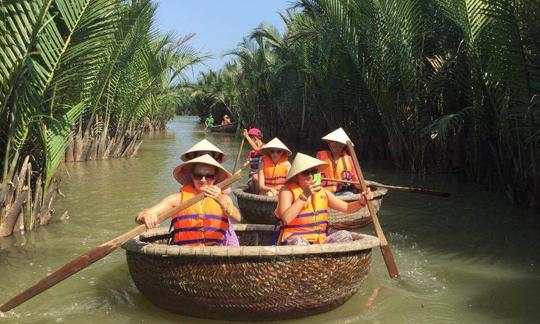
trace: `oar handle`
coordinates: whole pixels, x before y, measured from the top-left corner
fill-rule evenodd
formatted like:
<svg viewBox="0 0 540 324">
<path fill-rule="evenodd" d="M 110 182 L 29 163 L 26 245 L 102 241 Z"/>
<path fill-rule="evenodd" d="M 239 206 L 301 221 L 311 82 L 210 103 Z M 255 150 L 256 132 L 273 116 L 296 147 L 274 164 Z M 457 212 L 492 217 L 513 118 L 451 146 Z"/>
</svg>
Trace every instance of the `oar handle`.
<svg viewBox="0 0 540 324">
<path fill-rule="evenodd" d="M 0 312 L 6 312 L 21 304 L 44 291 L 106 256 L 128 240 L 140 234 L 146 230 L 145 225 L 139 225 L 133 229 L 109 241 L 102 244 L 86 253 L 67 263 L 55 272 L 44 278 L 34 285 L 15 296 L 0 306 Z M 160 223 L 182 210 L 198 202 L 204 198 L 204 194 L 200 193 L 194 197 L 182 203 L 177 207 L 162 215 L 158 215 L 158 222 Z M 242 168 L 234 174 L 216 185 L 222 189 L 229 186 L 234 182 L 239 180 Z"/>
<path fill-rule="evenodd" d="M 400 278 L 399 272 L 393 256 L 379 221 L 377 214 L 371 201 L 366 199 L 368 209 L 372 218 L 376 233 L 379 239 L 381 251 L 390 277 L 394 279 Z M 353 144 L 349 139 L 347 143 L 360 184 L 364 193 L 367 191 L 367 186 L 358 160 L 354 148 Z"/>
<path fill-rule="evenodd" d="M 245 139 L 242 135 L 242 138 L 238 153 L 237 154 L 235 162 L 233 169 L 233 173 L 236 172 L 237 165 L 238 165 L 243 148 L 245 140 Z"/>
</svg>

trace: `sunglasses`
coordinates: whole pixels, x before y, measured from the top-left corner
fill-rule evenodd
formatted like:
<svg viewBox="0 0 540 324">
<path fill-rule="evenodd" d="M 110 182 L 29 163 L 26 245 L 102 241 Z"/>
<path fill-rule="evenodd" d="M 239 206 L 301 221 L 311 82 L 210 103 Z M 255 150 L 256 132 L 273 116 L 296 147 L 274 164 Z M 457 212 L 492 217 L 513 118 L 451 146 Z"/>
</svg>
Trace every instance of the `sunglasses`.
<svg viewBox="0 0 540 324">
<path fill-rule="evenodd" d="M 316 169 L 308 169 L 310 170 L 306 170 L 302 172 L 301 171 L 302 175 L 306 176 L 306 177 L 311 175 L 312 176 L 320 172 Z"/>
<path fill-rule="evenodd" d="M 280 154 L 284 151 L 281 150 L 269 150 L 270 154 Z"/>
<path fill-rule="evenodd" d="M 193 178 L 197 180 L 201 180 L 203 177 L 208 180 L 214 180 L 216 176 L 215 174 L 203 174 L 195 173 L 194 175 L 193 173 Z"/>
</svg>

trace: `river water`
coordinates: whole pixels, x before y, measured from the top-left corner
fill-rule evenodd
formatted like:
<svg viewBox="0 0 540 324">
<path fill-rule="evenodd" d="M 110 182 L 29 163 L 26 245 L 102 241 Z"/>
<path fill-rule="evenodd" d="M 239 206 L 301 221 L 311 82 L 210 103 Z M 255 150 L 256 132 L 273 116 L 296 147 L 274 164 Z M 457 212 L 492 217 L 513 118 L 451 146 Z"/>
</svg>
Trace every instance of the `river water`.
<svg viewBox="0 0 540 324">
<path fill-rule="evenodd" d="M 540 323 L 540 225 L 534 212 L 510 206 L 500 194 L 487 191 L 479 186 L 442 177 L 420 177 L 365 164 L 366 178 L 389 184 L 420 186 L 452 192 L 452 197 L 444 198 L 392 191 L 385 196 L 379 216 L 402 276 L 398 283 L 389 279 L 379 250 L 373 250 L 373 268 L 362 290 L 341 307 L 331 312 L 289 322 L 299 323 Z M 55 203 L 56 213 L 50 225 L 33 232 L 0 240 L 0 303 L 58 268 L 69 260 L 133 227 L 133 219 L 138 211 L 157 202 L 162 197 L 179 189 L 171 171 L 179 162 L 180 154 L 205 136 L 195 117 L 176 117 L 170 124 L 167 133 L 149 136 L 141 147 L 138 158 L 78 163 L 61 166 L 62 190 L 66 196 Z M 0 322 L 29 323 L 124 323 L 170 323 L 177 322 L 200 323 L 217 322 L 179 316 L 162 310 L 149 303 L 137 290 L 130 278 L 123 250 L 118 249 L 109 256 L 6 314 L 0 314 Z M 230 135 L 209 133 L 205 137 L 232 155 L 225 165 L 232 169 L 239 141 Z M 60 222 L 59 217 L 67 209 L 71 218 Z M 368 227 L 362 231 L 372 233 L 374 228 Z"/>
</svg>

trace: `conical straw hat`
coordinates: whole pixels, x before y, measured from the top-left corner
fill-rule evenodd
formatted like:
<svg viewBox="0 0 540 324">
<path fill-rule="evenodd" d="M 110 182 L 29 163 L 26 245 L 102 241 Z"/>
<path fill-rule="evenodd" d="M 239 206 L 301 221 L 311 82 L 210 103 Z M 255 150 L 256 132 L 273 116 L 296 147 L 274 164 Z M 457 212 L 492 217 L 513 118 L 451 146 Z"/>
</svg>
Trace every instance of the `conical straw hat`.
<svg viewBox="0 0 540 324">
<path fill-rule="evenodd" d="M 325 169 L 329 165 L 325 162 L 302 153 L 298 153 L 295 157 L 286 179 L 287 182 L 303 171 L 316 167 L 321 171 Z"/>
<path fill-rule="evenodd" d="M 217 174 L 216 183 L 220 182 L 231 175 L 225 168 L 221 166 L 219 162 L 218 162 L 208 154 L 206 154 L 199 157 L 192 159 L 177 166 L 173 171 L 173 175 L 176 180 L 183 185 L 191 184 L 192 180 L 191 176 L 193 167 L 196 164 L 205 164 L 216 167 L 218 172 Z"/>
<path fill-rule="evenodd" d="M 347 145 L 347 141 L 350 141 L 350 139 L 343 129 L 344 128 L 339 128 L 334 131 L 330 133 L 323 137 L 322 136 L 322 140 L 328 141 L 332 141 L 340 143 Z"/>
<path fill-rule="evenodd" d="M 225 162 L 227 158 L 227 155 L 212 143 L 205 139 L 203 139 L 194 145 L 181 155 L 181 160 L 183 161 L 187 161 L 191 159 L 190 157 L 195 155 L 198 152 L 204 151 L 211 152 L 215 152 L 222 155 L 222 159 L 221 163 Z"/>
<path fill-rule="evenodd" d="M 266 144 L 261 147 L 260 152 L 263 154 L 268 154 L 270 149 L 279 149 L 285 151 L 288 157 L 289 156 L 293 153 L 288 149 L 284 143 L 283 143 L 276 137 Z"/>
</svg>

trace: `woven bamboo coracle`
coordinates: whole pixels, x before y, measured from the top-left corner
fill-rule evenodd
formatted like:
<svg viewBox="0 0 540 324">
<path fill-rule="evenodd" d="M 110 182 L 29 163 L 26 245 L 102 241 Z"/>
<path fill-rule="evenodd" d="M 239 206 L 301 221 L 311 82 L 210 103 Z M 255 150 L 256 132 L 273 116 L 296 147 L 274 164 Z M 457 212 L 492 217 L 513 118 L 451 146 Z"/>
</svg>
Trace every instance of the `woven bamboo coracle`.
<svg viewBox="0 0 540 324">
<path fill-rule="evenodd" d="M 371 269 L 371 249 L 379 245 L 377 237 L 366 235 L 354 242 L 301 246 L 269 246 L 276 226 L 239 224 L 235 226 L 242 247 L 186 247 L 166 245 L 168 230 L 164 228 L 150 230 L 124 244 L 130 273 L 137 287 L 145 297 L 157 306 L 176 313 L 196 317 L 226 320 L 258 321 L 297 318 L 328 311 L 337 307 L 346 301 L 362 287 L 362 283 Z"/>
<path fill-rule="evenodd" d="M 277 197 L 271 197 L 253 194 L 245 192 L 246 187 L 241 187 L 233 190 L 233 192 L 237 198 L 239 208 L 243 218 L 246 223 L 255 224 L 269 224 L 274 225 L 279 223 L 279 219 L 275 216 L 274 211 L 277 205 Z M 372 223 L 368 208 L 365 207 L 354 213 L 346 214 L 332 209 L 329 214 L 329 224 L 331 228 L 338 229 L 351 229 L 363 227 Z M 381 206 L 383 197 L 389 190 L 382 188 L 378 188 L 373 191 L 374 196 L 373 205 L 377 213 Z M 353 201 L 359 198 L 356 193 L 355 195 L 337 196 L 346 201 Z M 377 185 L 376 181 L 369 184 Z"/>
</svg>

